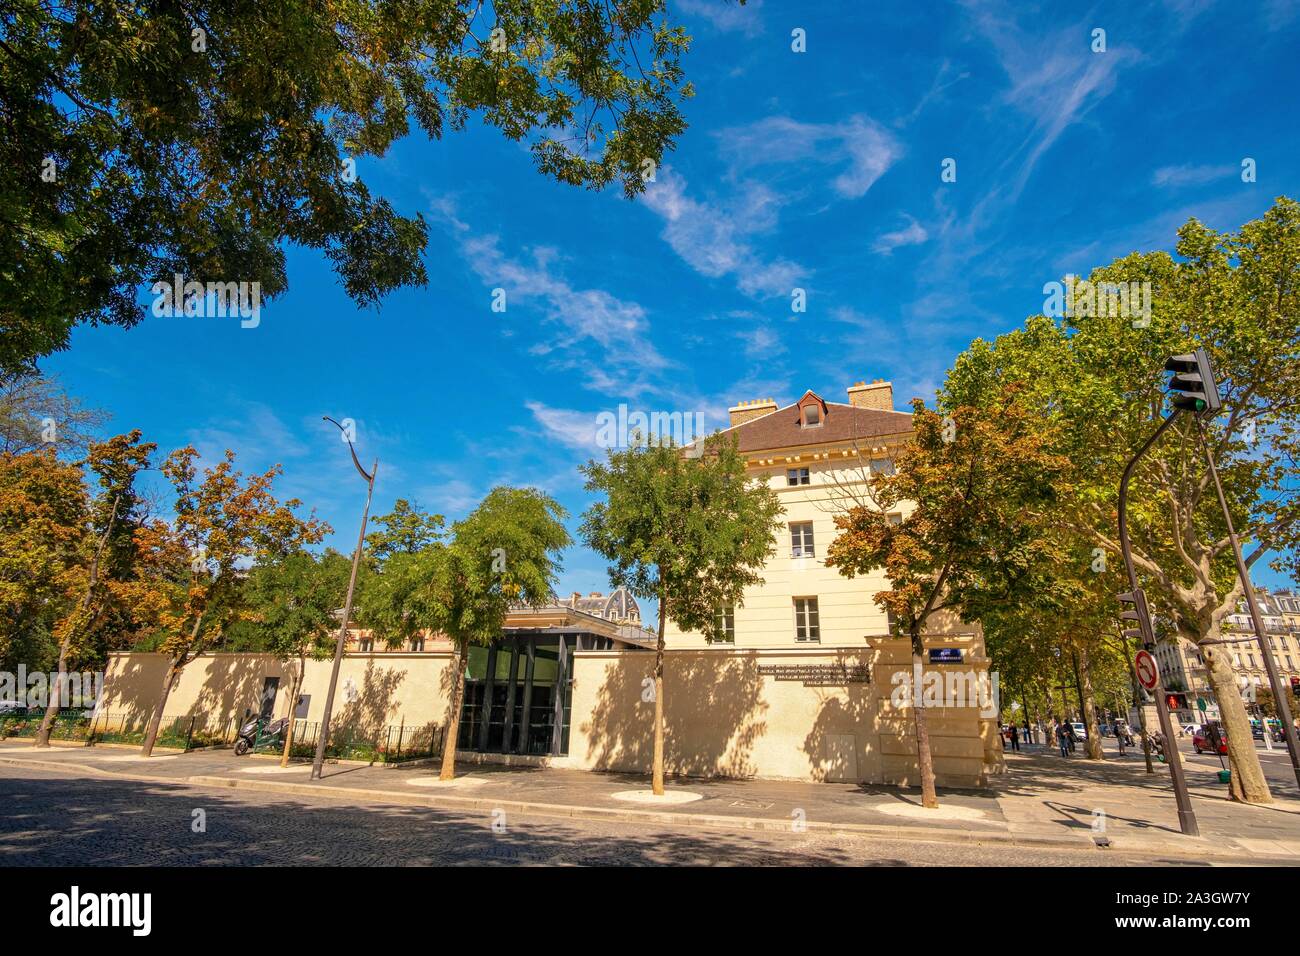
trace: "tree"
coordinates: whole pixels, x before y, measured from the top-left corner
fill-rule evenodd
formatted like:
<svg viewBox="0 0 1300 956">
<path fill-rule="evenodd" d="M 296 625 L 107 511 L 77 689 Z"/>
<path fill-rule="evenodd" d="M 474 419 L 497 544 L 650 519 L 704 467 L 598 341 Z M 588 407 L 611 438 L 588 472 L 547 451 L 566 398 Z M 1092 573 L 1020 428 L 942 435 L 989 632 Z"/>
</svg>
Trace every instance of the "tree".
<svg viewBox="0 0 1300 956">
<path fill-rule="evenodd" d="M 70 655 L 80 662 L 102 656 L 94 646 L 97 639 L 106 648 L 114 629 L 121 633 L 124 621 L 129 622 L 135 617 L 131 601 L 135 559 L 134 533 L 141 523 L 140 502 L 135 483 L 140 472 L 148 466 L 157 445 L 141 441 L 139 429 L 103 442 L 92 442 L 84 465 L 98 478 L 99 494 L 90 502 L 82 523 L 83 533 L 78 544 L 78 563 L 70 569 L 66 600 L 67 608 L 53 630 L 58 646 L 58 676 L 52 685 L 46 711 L 34 743 L 39 747 L 48 746 L 53 721 L 60 709 Z"/>
<path fill-rule="evenodd" d="M 559 552 L 571 543 L 562 521 L 567 514 L 554 499 L 532 488 L 497 487 L 466 517 L 452 526 L 449 541 L 441 536 L 442 516 L 428 516 L 401 500 L 393 513 L 378 520 L 385 529 L 370 537 L 372 551 L 383 558 L 363 597 L 363 620 L 376 635 L 391 642 L 405 640 L 421 631 L 443 634 L 453 645 L 456 661 L 443 746 L 440 779 L 453 779 L 469 646 L 487 646 L 500 639 L 506 615 L 512 605 L 541 606 L 551 600 L 560 567 Z"/>
<path fill-rule="evenodd" d="M 26 375 L 0 381 L 0 453 L 19 454 L 51 447 L 65 454 L 80 455 L 92 439 L 92 431 L 106 421 L 107 415 L 100 410 L 88 408 L 62 388 L 55 377 Z"/>
<path fill-rule="evenodd" d="M 760 480 L 749 477 L 735 441 L 714 436 L 706 440 L 699 457 L 671 445 L 637 443 L 625 450 L 610 450 L 605 464 L 591 460 L 580 469 L 586 478 L 586 489 L 604 496 L 584 513 L 580 534 L 587 544 L 609 561 L 608 573 L 612 587 L 626 587 L 634 596 L 658 601 L 658 625 L 653 677 L 655 702 L 652 784 L 654 795 L 664 794 L 664 633 L 669 619 L 682 630 L 703 632 L 709 640 L 722 639 L 718 621 L 719 607 L 743 604 L 744 588 L 762 583 L 761 569 L 774 551 L 776 518 L 783 511 L 774 493 Z"/>
<path fill-rule="evenodd" d="M 188 446 L 172 453 L 161 469 L 175 490 L 174 523 L 154 522 L 137 532 L 137 541 L 153 571 L 150 581 L 161 593 L 168 607 L 161 615 L 160 651 L 169 659 L 159 698 L 145 735 L 141 754 L 151 755 L 170 692 L 184 667 L 218 640 L 226 625 L 240 612 L 242 568 L 246 562 L 279 558 L 321 540 L 330 528 L 313 517 L 302 519 L 294 511 L 302 504 L 294 498 L 282 504 L 272 494 L 274 479 L 282 472 L 278 465 L 259 475 L 245 477 L 235 469 L 235 454 L 228 450 L 223 460 L 199 474 L 196 449 Z"/>
<path fill-rule="evenodd" d="M 457 653 L 457 663 L 440 776 L 442 780 L 452 780 L 469 645 L 486 645 L 500 639 L 507 611 L 514 605 L 541 606 L 552 600 L 561 565 L 558 554 L 572 542 L 562 522 L 567 513 L 555 500 L 535 489 L 494 488 L 469 516 L 452 526 L 452 540 L 436 566 L 433 585 L 437 629 L 450 639 Z"/>
<path fill-rule="evenodd" d="M 59 460 L 52 449 L 21 454 L 0 454 L 0 669 L 13 672 L 21 660 L 34 670 L 48 670 L 58 654 L 52 631 L 69 589 L 75 585 L 84 540 L 88 498 L 81 470 L 73 463 Z"/>
<path fill-rule="evenodd" d="M 1014 570 L 1033 566 L 1050 555 L 1034 516 L 1046 514 L 1056 494 L 1055 480 L 1064 463 L 1048 452 L 1042 422 L 1017 402 L 1010 389 L 998 401 L 979 406 L 956 406 L 944 417 L 913 401 L 913 439 L 895 459 L 895 474 L 873 474 L 868 491 L 874 505 L 856 504 L 835 518 L 839 533 L 827 551 L 826 563 L 850 578 L 882 567 L 892 587 L 875 594 L 875 602 L 893 614 L 899 631 L 910 640 L 914 675 L 922 675 L 925 662 L 923 632 L 932 615 L 949 609 L 969 620 L 977 620 L 990 595 L 1006 601 Z M 923 693 L 918 681 L 911 696 L 923 806 L 938 807 Z M 895 524 L 888 518 L 908 503 L 913 507 Z"/>
<path fill-rule="evenodd" d="M 258 565 L 250 573 L 245 590 L 248 613 L 261 632 L 265 648 L 283 661 L 295 661 L 289 691 L 290 710 L 281 763 L 287 767 L 292 751 L 294 732 L 294 712 L 302 686 L 307 658 L 324 659 L 332 653 L 331 633 L 338 625 L 335 615 L 343 603 L 350 574 L 350 559 L 332 548 L 319 557 L 303 549 Z"/>
<path fill-rule="evenodd" d="M 946 389 L 968 402 L 1013 380 L 1057 428 L 1057 451 L 1070 459 L 1073 491 L 1067 518 L 1078 533 L 1117 561 L 1117 490 L 1122 469 L 1165 412 L 1163 367 L 1168 356 L 1206 347 L 1220 377 L 1224 405 L 1216 420 L 1201 422 L 1251 568 L 1272 551 L 1278 571 L 1294 560 L 1300 537 L 1300 426 L 1295 413 L 1300 397 L 1300 204 L 1282 196 L 1262 218 L 1246 224 L 1236 233 L 1219 234 L 1193 219 L 1179 230 L 1176 259 L 1165 252 L 1134 253 L 1093 271 L 1086 283 L 1076 285 L 1075 300 L 1087 306 L 1055 319 L 1042 314 L 992 343 L 978 340 L 955 362 Z M 1219 643 L 1223 619 L 1235 609 L 1242 596 L 1229 539 L 1198 440 L 1197 423 L 1185 414 L 1139 465 L 1129 497 L 1134 559 L 1151 604 L 1169 616 L 1179 634 L 1198 645 L 1228 734 L 1233 796 L 1250 803 L 1272 799 L 1256 753 L 1229 652 Z M 1130 309 L 1091 308 L 1088 290 L 1144 288 L 1151 292 L 1149 315 L 1134 315 Z"/>
<path fill-rule="evenodd" d="M 376 529 L 366 536 L 366 551 L 359 576 L 355 615 L 358 623 L 391 646 L 404 645 L 422 631 L 428 633 L 435 627 L 439 611 L 432 603 L 436 590 L 432 585 L 439 573 L 445 545 L 444 516 L 427 512 L 405 499 L 397 499 L 391 513 L 375 518 Z"/>
<path fill-rule="evenodd" d="M 323 3 L 299 1 L 142 5 L 113 0 L 59 4 L 15 0 L 0 10 L 0 77 L 7 134 L 0 140 L 0 162 L 9 173 L 0 183 L 0 372 L 31 370 L 37 358 L 67 347 L 71 328 L 82 322 L 130 327 L 144 318 L 138 288 L 153 281 L 258 282 L 263 300 L 285 290 L 285 242 L 318 249 L 331 261 L 348 295 L 361 306 L 374 304 L 395 287 L 424 284 L 427 228 L 422 217 L 404 218 L 357 177 L 356 162 L 367 156 L 380 157 L 415 124 L 433 139 L 464 127 L 475 113 L 512 141 L 528 141 L 539 171 L 561 182 L 598 188 L 619 180 L 628 196 L 638 193 L 686 126 L 678 102 L 692 94 L 679 63 L 690 38 L 663 17 L 664 0 L 556 0 L 498 0 L 487 8 L 477 0 Z"/>
</svg>

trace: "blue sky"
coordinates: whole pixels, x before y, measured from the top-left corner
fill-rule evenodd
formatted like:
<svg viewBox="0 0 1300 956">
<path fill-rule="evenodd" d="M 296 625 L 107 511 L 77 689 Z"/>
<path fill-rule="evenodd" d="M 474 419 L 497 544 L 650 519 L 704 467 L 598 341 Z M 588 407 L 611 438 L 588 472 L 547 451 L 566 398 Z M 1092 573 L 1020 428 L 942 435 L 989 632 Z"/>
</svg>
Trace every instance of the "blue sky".
<svg viewBox="0 0 1300 956">
<path fill-rule="evenodd" d="M 698 95 L 685 106 L 690 127 L 640 199 L 576 190 L 541 178 L 526 150 L 477 125 L 434 144 L 417 135 L 358 167 L 361 178 L 406 214 L 423 212 L 430 221 L 429 287 L 391 295 L 378 310 L 358 311 L 318 254 L 289 250 L 290 291 L 266 307 L 255 330 L 225 318 L 151 318 L 132 331 L 80 328 L 70 350 L 43 363 L 74 393 L 114 413 L 112 428 L 140 427 L 165 450 L 191 441 L 208 456 L 232 447 L 245 471 L 283 464 L 282 492 L 302 498 L 337 529 L 332 544 L 350 550 L 365 490 L 326 415 L 355 419 L 362 460 L 380 459 L 376 511 L 404 496 L 455 519 L 498 483 L 538 485 L 577 515 L 587 503 L 575 466 L 593 454 L 597 415 L 619 408 L 701 413 L 708 427 L 725 426 L 728 404 L 768 396 L 787 403 L 810 387 L 834 402 L 858 379 L 889 378 L 899 406 L 915 395 L 930 399 L 954 356 L 976 336 L 993 337 L 1042 309 L 1042 285 L 1132 251 L 1172 247 L 1177 226 L 1192 216 L 1227 230 L 1263 213 L 1277 194 L 1300 194 L 1300 129 L 1296 109 L 1300 0 L 1167 0 L 1149 3 L 899 2 L 828 4 L 670 0 L 670 10 L 696 39 L 684 65 Z M 567 556 L 560 591 L 606 589 L 601 559 L 577 546 Z M 791 312 L 793 287 L 807 290 L 807 312 Z M 1239 164 L 1256 160 L 1258 182 L 1242 183 Z M 945 158 L 957 160 L 956 183 L 939 179 Z M 1091 51 L 1093 29 L 1106 30 L 1106 52 Z M 494 288 L 506 289 L 506 312 L 491 310 Z M 795 28 L 806 31 L 806 53 L 790 49 Z"/>
</svg>

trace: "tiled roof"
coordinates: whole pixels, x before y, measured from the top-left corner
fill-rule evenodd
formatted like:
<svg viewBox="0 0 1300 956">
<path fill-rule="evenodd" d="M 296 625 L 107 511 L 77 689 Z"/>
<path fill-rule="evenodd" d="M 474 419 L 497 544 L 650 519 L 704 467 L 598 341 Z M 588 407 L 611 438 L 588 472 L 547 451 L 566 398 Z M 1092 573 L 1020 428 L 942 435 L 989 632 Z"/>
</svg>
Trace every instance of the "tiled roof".
<svg viewBox="0 0 1300 956">
<path fill-rule="evenodd" d="M 910 432 L 912 426 L 910 413 L 862 408 L 847 404 L 826 403 L 827 411 L 821 426 L 802 427 L 799 406 L 792 404 L 727 430 L 724 434 L 736 436 L 740 452 L 753 452 L 771 449 L 869 439 Z"/>
</svg>

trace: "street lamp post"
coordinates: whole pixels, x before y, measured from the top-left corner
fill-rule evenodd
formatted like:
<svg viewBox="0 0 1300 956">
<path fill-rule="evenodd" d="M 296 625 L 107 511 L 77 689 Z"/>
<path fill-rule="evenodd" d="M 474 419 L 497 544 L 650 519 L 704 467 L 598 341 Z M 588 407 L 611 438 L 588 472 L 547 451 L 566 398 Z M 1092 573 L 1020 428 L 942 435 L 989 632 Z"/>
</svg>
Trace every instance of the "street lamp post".
<svg viewBox="0 0 1300 956">
<path fill-rule="evenodd" d="M 336 425 L 340 430 L 349 447 L 354 464 L 358 472 L 367 482 L 368 490 L 359 535 L 354 553 L 342 620 L 337 638 L 328 690 L 310 779 L 321 778 L 332 710 L 341 661 L 344 651 L 353 602 L 355 586 L 364 540 L 378 462 L 376 458 L 370 473 L 366 472 L 360 463 L 346 429 L 338 422 L 328 416 L 322 418 Z"/>
<path fill-rule="evenodd" d="M 1203 423 L 1197 420 L 1198 436 L 1225 520 L 1231 546 L 1254 629 L 1268 673 L 1276 707 L 1283 726 L 1286 742 L 1297 783 L 1300 784 L 1300 749 L 1287 698 L 1281 683 L 1281 678 L 1260 618 L 1253 584 L 1243 558 L 1238 537 L 1235 530 Z M 1260 716 L 1266 744 L 1271 750 L 1270 730 L 1266 719 Z"/>
<path fill-rule="evenodd" d="M 1121 479 L 1118 504 L 1118 526 L 1120 543 L 1131 593 L 1121 596 L 1121 600 L 1129 600 L 1134 604 L 1133 619 L 1137 622 L 1142 642 L 1148 651 L 1155 645 L 1155 635 L 1145 598 L 1140 588 L 1131 552 L 1126 513 L 1129 483 L 1138 462 L 1149 449 L 1172 424 L 1178 415 L 1176 408 L 1141 447 L 1126 466 Z M 1165 757 L 1169 766 L 1177 805 L 1180 827 L 1184 835 L 1199 836 L 1199 830 L 1194 812 L 1192 808 L 1179 753 L 1157 668 L 1156 673 L 1156 685 L 1153 689 L 1162 733 L 1165 739 Z"/>
</svg>

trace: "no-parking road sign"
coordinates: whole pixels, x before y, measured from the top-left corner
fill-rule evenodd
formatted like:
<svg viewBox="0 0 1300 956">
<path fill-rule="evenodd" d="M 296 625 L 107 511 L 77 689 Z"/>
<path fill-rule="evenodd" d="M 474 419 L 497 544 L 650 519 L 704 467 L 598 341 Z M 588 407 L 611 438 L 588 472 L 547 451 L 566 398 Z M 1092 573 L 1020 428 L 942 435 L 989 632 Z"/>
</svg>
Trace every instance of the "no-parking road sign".
<svg viewBox="0 0 1300 956">
<path fill-rule="evenodd" d="M 1158 677 L 1157 665 L 1153 656 L 1147 650 L 1139 650 L 1135 657 L 1135 668 L 1138 679 L 1142 686 L 1148 690 L 1154 689 L 1157 683 Z"/>
</svg>

